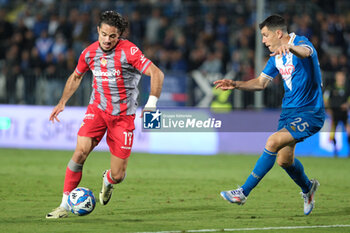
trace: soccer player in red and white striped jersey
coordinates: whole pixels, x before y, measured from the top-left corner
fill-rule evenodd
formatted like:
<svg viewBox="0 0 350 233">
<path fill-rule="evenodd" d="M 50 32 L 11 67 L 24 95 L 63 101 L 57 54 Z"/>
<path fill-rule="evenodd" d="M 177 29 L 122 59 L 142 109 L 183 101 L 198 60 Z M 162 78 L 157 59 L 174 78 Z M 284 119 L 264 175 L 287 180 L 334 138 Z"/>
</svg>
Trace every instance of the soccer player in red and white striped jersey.
<svg viewBox="0 0 350 233">
<path fill-rule="evenodd" d="M 150 76 L 151 87 L 150 96 L 144 109 L 155 109 L 157 101 L 160 95 L 163 83 L 164 75 L 161 70 L 142 54 L 139 48 L 130 41 L 120 38 L 128 25 L 128 21 L 115 11 L 105 11 L 100 16 L 100 21 L 97 28 L 98 34 L 98 40 L 86 48 L 81 54 L 76 68 L 67 81 L 61 99 L 50 115 L 50 121 L 59 121 L 58 114 L 63 111 L 68 100 L 77 90 L 85 73 L 90 69 L 93 74 L 93 89 L 88 107 L 82 124 L 78 132 L 77 145 L 72 157 L 67 166 L 65 178 L 61 205 L 45 216 L 48 218 L 60 218 L 67 217 L 69 208 L 67 202 L 69 193 L 78 186 L 82 177 L 83 164 L 92 150 L 97 146 L 107 130 L 107 141 L 111 154 L 111 169 L 104 171 L 102 189 L 99 196 L 100 202 L 103 206 L 110 200 L 114 185 L 123 181 L 125 177 L 128 160 L 132 148 L 135 113 L 138 104 L 137 99 L 139 93 L 137 86 L 143 73 Z"/>
</svg>

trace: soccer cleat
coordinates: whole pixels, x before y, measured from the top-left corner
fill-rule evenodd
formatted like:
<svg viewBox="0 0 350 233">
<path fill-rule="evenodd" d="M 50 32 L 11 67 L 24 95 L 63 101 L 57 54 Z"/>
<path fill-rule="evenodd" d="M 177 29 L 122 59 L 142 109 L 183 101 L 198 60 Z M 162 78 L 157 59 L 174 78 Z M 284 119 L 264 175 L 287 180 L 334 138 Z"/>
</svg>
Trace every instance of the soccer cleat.
<svg viewBox="0 0 350 233">
<path fill-rule="evenodd" d="M 61 207 L 59 207 L 55 209 L 51 212 L 46 215 L 46 218 L 49 219 L 53 219 L 64 218 L 68 217 L 68 215 L 69 211 L 64 208 L 60 206 Z"/>
<path fill-rule="evenodd" d="M 223 198 L 231 203 L 235 203 L 239 205 L 243 205 L 246 202 L 247 198 L 243 193 L 243 189 L 241 188 L 239 188 L 235 190 L 223 191 L 220 194 Z"/>
<path fill-rule="evenodd" d="M 113 190 L 113 186 L 112 184 L 108 185 L 105 185 L 104 180 L 104 179 L 107 174 L 108 170 L 104 171 L 102 182 L 102 188 L 100 193 L 99 196 L 100 203 L 103 205 L 106 205 L 109 201 L 111 198 Z"/>
<path fill-rule="evenodd" d="M 313 179 L 309 181 L 312 183 L 312 186 L 309 192 L 307 193 L 306 194 L 301 192 L 302 196 L 302 197 L 304 200 L 304 213 L 305 215 L 309 215 L 312 211 L 314 207 L 315 200 L 314 199 L 314 195 L 317 189 L 320 184 L 319 183 L 316 179 Z"/>
</svg>

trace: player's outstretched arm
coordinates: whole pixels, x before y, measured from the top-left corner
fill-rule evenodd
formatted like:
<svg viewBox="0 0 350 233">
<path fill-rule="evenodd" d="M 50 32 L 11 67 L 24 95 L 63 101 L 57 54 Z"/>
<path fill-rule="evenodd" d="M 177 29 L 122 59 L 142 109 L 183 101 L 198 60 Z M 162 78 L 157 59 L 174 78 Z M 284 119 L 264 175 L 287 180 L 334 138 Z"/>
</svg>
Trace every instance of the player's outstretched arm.
<svg viewBox="0 0 350 233">
<path fill-rule="evenodd" d="M 146 75 L 150 76 L 151 88 L 149 98 L 145 106 L 145 109 L 155 110 L 156 108 L 156 104 L 159 97 L 160 97 L 164 79 L 164 75 L 162 71 L 155 65 L 152 63 L 145 72 Z"/>
<path fill-rule="evenodd" d="M 287 54 L 287 53 L 291 52 L 296 56 L 302 59 L 310 56 L 312 51 L 311 50 L 310 48 L 303 46 L 299 46 L 288 44 L 284 44 L 277 48 L 276 51 L 271 54 L 270 55 L 270 56 L 283 55 Z"/>
<path fill-rule="evenodd" d="M 215 81 L 213 84 L 214 84 L 216 89 L 220 88 L 222 90 L 229 90 L 236 89 L 248 91 L 257 91 L 262 90 L 266 88 L 269 82 L 269 80 L 261 76 L 257 78 L 246 81 L 235 81 L 226 79 L 220 80 Z"/>
<path fill-rule="evenodd" d="M 225 91 L 227 90 L 231 90 L 236 88 L 237 81 L 235 81 L 227 79 L 221 79 L 223 80 L 218 80 L 212 83 L 214 84 L 216 89 L 220 88 L 220 89 Z"/>
<path fill-rule="evenodd" d="M 50 116 L 49 120 L 52 121 L 53 124 L 55 120 L 58 122 L 60 122 L 58 118 L 58 114 L 64 110 L 66 104 L 69 99 L 75 92 L 81 83 L 82 75 L 78 75 L 77 73 L 73 72 L 68 79 L 65 85 L 65 87 L 61 98 L 59 102 L 55 107 L 50 115 Z"/>
<path fill-rule="evenodd" d="M 49 122 L 50 120 L 53 124 L 55 119 L 57 122 L 61 122 L 60 121 L 57 116 L 58 116 L 58 114 L 64 110 L 64 105 L 63 105 L 60 104 L 56 105 L 52 112 L 51 112 L 49 120 Z"/>
</svg>

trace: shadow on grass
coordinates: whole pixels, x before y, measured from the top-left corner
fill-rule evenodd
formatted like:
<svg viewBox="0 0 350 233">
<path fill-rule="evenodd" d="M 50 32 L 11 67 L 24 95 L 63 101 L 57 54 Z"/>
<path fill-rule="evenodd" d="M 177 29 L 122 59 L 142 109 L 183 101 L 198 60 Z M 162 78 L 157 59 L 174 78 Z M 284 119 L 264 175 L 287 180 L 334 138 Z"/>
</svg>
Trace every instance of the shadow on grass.
<svg viewBox="0 0 350 233">
<path fill-rule="evenodd" d="M 148 209 L 133 210 L 127 211 L 128 214 L 139 215 L 147 215 L 151 214 L 153 215 L 168 214 L 177 213 L 175 214 L 181 213 L 200 212 L 205 212 L 220 211 L 220 208 L 216 206 L 189 206 L 187 207 L 164 207 Z"/>
<path fill-rule="evenodd" d="M 344 208 L 332 211 L 326 211 L 319 213 L 311 213 L 315 216 L 325 217 L 330 216 L 345 216 L 349 217 L 350 215 L 350 207 L 345 207 L 347 208 Z M 349 221 L 350 223 L 350 220 Z"/>
</svg>

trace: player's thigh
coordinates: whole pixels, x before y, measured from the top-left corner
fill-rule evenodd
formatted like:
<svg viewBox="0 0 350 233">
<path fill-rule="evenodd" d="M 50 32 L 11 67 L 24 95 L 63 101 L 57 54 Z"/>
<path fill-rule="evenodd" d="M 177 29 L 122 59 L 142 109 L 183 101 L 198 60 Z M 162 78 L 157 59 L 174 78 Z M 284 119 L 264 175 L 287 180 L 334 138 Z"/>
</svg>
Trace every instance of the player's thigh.
<svg viewBox="0 0 350 233">
<path fill-rule="evenodd" d="M 295 147 L 296 143 L 294 142 L 284 147 L 278 151 L 277 160 L 278 165 L 285 168 L 290 166 L 293 164 L 294 160 L 294 155 Z"/>
<path fill-rule="evenodd" d="M 272 152 L 276 152 L 280 150 L 284 147 L 294 142 L 295 141 L 293 137 L 290 132 L 286 129 L 283 128 L 273 134 L 268 138 L 265 148 L 270 151 Z"/>
</svg>

